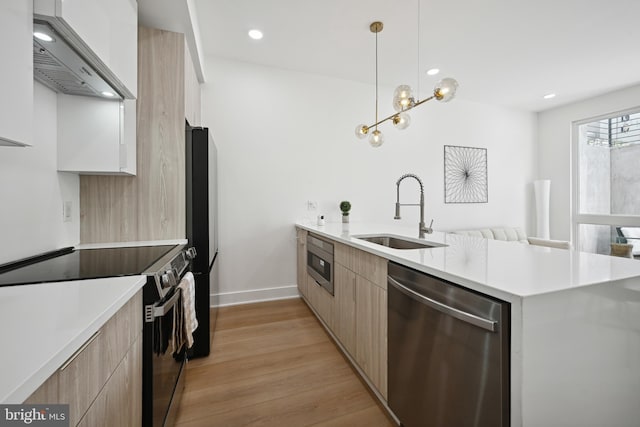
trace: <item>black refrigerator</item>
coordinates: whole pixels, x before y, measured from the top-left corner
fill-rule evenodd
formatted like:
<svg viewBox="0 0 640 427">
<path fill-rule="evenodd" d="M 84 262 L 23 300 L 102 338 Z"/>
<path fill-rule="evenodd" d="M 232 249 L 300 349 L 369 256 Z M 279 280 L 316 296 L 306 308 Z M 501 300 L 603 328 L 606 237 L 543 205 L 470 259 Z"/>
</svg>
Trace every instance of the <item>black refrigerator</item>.
<svg viewBox="0 0 640 427">
<path fill-rule="evenodd" d="M 208 128 L 190 127 L 187 123 L 186 133 L 186 235 L 190 245 L 196 249 L 197 255 L 192 262 L 192 269 L 195 279 L 195 304 L 198 326 L 193 335 L 194 343 L 188 354 L 190 358 L 204 357 L 210 354 L 217 313 L 217 296 L 219 292 L 219 278 L 217 261 L 218 251 L 218 236 L 217 232 L 218 220 L 217 173 L 217 151 Z"/>
</svg>

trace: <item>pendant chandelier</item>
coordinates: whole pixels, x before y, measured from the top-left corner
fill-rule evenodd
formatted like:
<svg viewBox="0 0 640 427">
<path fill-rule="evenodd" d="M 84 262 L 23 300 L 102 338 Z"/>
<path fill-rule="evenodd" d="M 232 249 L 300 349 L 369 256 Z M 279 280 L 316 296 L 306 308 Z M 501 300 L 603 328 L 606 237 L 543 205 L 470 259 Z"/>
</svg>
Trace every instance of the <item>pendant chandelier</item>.
<svg viewBox="0 0 640 427">
<path fill-rule="evenodd" d="M 411 121 L 408 111 L 433 99 L 443 102 L 447 102 L 454 98 L 458 85 L 457 81 L 452 78 L 445 78 L 439 81 L 434 88 L 433 95 L 422 100 L 418 98 L 419 94 L 414 95 L 411 87 L 407 85 L 400 85 L 395 89 L 393 99 L 393 107 L 396 112 L 382 119 L 378 120 L 378 42 L 377 44 L 378 34 L 383 30 L 383 22 L 376 21 L 370 24 L 370 31 L 375 34 L 376 38 L 375 99 L 376 97 L 375 121 L 372 125 L 360 124 L 356 127 L 355 132 L 356 136 L 360 139 L 365 139 L 369 134 L 369 142 L 371 146 L 378 147 L 382 145 L 384 141 L 384 135 L 378 129 L 378 125 L 390 120 L 396 128 L 402 130 L 407 128 Z M 418 54 L 419 56 L 419 43 L 418 45 Z M 418 56 L 418 67 L 420 66 Z"/>
</svg>

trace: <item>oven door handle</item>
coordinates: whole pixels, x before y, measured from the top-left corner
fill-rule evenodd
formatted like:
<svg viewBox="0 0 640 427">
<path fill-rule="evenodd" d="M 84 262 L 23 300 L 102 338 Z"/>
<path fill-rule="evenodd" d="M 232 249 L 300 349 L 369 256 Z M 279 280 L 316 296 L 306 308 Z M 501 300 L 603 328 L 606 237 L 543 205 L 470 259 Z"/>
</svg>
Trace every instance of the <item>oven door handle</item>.
<svg viewBox="0 0 640 427">
<path fill-rule="evenodd" d="M 176 288 L 175 293 L 166 301 L 162 305 L 158 306 L 154 305 L 147 305 L 145 308 L 145 322 L 148 323 L 153 322 L 153 318 L 163 317 L 168 313 L 170 309 L 174 307 L 179 300 L 181 295 L 180 289 Z"/>
</svg>

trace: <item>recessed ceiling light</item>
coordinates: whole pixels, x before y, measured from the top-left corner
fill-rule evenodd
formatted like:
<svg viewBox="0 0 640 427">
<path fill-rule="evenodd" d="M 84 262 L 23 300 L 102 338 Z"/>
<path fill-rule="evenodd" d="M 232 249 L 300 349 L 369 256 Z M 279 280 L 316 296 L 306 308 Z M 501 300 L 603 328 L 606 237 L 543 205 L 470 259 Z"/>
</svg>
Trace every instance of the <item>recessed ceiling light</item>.
<svg viewBox="0 0 640 427">
<path fill-rule="evenodd" d="M 253 29 L 248 32 L 249 37 L 255 40 L 259 40 L 263 38 L 263 34 L 261 31 L 256 29 Z"/>
<path fill-rule="evenodd" d="M 53 41 L 53 38 L 49 35 L 45 33 L 39 32 L 34 32 L 33 35 L 38 39 L 46 42 L 50 42 Z"/>
<path fill-rule="evenodd" d="M 550 93 L 545 95 L 542 97 L 545 99 L 551 99 L 555 97 L 557 95 L 554 93 Z"/>
<path fill-rule="evenodd" d="M 441 71 L 437 68 L 433 68 L 426 71 L 427 75 L 432 76 L 436 75 Z"/>
<path fill-rule="evenodd" d="M 114 97 L 115 95 L 114 93 L 106 91 L 103 91 L 102 94 L 103 96 L 108 97 Z"/>
</svg>

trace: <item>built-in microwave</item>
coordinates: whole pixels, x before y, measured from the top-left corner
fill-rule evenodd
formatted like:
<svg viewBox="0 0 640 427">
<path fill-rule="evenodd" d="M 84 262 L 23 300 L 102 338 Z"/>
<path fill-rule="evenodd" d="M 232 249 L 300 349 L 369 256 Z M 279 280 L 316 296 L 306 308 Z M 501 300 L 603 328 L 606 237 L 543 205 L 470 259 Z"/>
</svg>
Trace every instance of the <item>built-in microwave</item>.
<svg viewBox="0 0 640 427">
<path fill-rule="evenodd" d="M 334 247 L 332 243 L 328 242 L 310 234 L 307 234 L 307 270 L 310 276 L 315 280 L 317 284 L 321 286 L 332 295 L 334 295 L 333 276 Z"/>
</svg>

